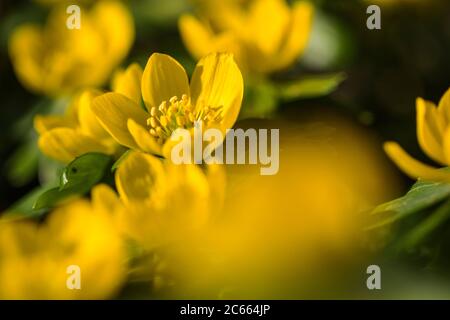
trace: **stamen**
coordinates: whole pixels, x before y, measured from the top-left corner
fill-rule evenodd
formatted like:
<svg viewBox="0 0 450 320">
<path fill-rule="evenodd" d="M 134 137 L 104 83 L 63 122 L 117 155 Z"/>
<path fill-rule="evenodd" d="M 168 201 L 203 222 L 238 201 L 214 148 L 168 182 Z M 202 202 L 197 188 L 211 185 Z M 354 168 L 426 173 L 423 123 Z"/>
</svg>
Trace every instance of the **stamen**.
<svg viewBox="0 0 450 320">
<path fill-rule="evenodd" d="M 166 101 L 163 101 L 159 107 L 159 111 L 163 113 L 164 111 L 165 113 L 166 107 Z"/>
<path fill-rule="evenodd" d="M 177 125 L 180 127 L 184 127 L 185 123 L 185 118 L 181 116 L 177 116 L 176 121 Z"/>
<path fill-rule="evenodd" d="M 161 126 L 166 127 L 169 122 L 167 117 L 165 116 L 161 116 L 160 119 Z"/>
<path fill-rule="evenodd" d="M 147 120 L 147 124 L 151 135 L 157 138 L 158 143 L 163 144 L 170 136 L 176 128 L 182 128 L 189 129 L 193 127 L 195 121 L 201 121 L 208 125 L 208 123 L 215 121 L 220 121 L 222 118 L 222 107 L 212 107 L 204 104 L 204 100 L 198 101 L 198 104 L 196 108 L 199 111 L 194 111 L 194 106 L 192 105 L 188 95 L 183 94 L 179 100 L 177 96 L 171 97 L 168 102 L 164 101 L 157 107 L 152 107 L 150 111 L 150 116 Z"/>
<path fill-rule="evenodd" d="M 156 128 L 158 124 L 157 125 L 157 121 L 155 117 L 151 117 L 149 120 L 150 120 L 150 123 L 151 127 Z"/>
</svg>

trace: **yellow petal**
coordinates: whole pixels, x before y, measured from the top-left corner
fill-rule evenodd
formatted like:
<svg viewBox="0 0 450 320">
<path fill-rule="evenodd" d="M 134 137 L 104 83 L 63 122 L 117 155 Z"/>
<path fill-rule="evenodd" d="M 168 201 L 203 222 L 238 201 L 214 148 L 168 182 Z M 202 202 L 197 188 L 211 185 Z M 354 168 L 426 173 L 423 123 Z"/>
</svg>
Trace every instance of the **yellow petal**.
<svg viewBox="0 0 450 320">
<path fill-rule="evenodd" d="M 190 53 L 198 60 L 211 53 L 216 52 L 224 52 L 233 53 L 241 68 L 245 66 L 246 62 L 237 36 L 231 31 L 226 31 L 216 34 L 210 30 L 208 26 L 200 21 L 196 18 L 190 15 L 183 15 L 179 20 L 179 29 L 184 44 Z"/>
<path fill-rule="evenodd" d="M 139 105 L 141 104 L 141 81 L 143 72 L 141 67 L 137 63 L 133 63 L 124 71 L 116 74 L 113 80 L 113 91 L 124 95 L 134 101 Z"/>
<path fill-rule="evenodd" d="M 67 163 L 73 160 L 77 157 L 89 152 L 99 152 L 109 154 L 113 154 L 114 149 L 106 145 L 102 144 L 90 137 L 77 132 L 76 130 L 68 128 L 58 128 L 45 132 L 39 139 L 38 144 L 41 151 L 46 155 L 54 159 Z"/>
<path fill-rule="evenodd" d="M 444 154 L 448 164 L 450 164 L 450 127 L 445 130 L 445 131 L 443 139 L 443 146 Z"/>
<path fill-rule="evenodd" d="M 119 144 L 132 148 L 138 148 L 133 138 L 128 130 L 127 123 L 128 119 L 133 119 L 135 122 L 144 126 L 146 125 L 146 120 L 149 115 L 138 105 L 133 101 L 121 94 L 117 93 L 107 93 L 94 99 L 92 105 L 92 109 L 97 118 L 103 126 Z"/>
<path fill-rule="evenodd" d="M 77 113 L 81 131 L 85 134 L 94 137 L 98 139 L 106 139 L 110 137 L 98 120 L 91 107 L 93 99 L 101 94 L 99 91 L 93 90 L 87 90 L 82 93 L 78 99 L 78 104 Z"/>
<path fill-rule="evenodd" d="M 98 1 L 91 14 L 91 19 L 95 24 L 97 30 L 102 32 L 102 35 L 105 39 L 104 43 L 106 46 L 105 50 L 108 54 L 106 58 L 110 58 L 115 63 L 117 63 L 125 57 L 129 50 L 134 40 L 135 35 L 133 18 L 128 9 L 119 1 Z M 115 23 L 111 23 L 112 20 Z"/>
<path fill-rule="evenodd" d="M 266 56 L 274 54 L 279 48 L 283 40 L 284 33 L 287 28 L 289 23 L 290 13 L 289 8 L 284 0 L 256 0 L 252 2 L 249 10 L 250 12 L 247 30 L 242 30 L 242 32 L 247 32 L 253 44 Z"/>
<path fill-rule="evenodd" d="M 162 163 L 160 159 L 151 155 L 139 152 L 133 152 L 125 158 L 117 170 L 115 178 L 117 189 L 121 199 L 126 203 L 137 201 L 143 202 L 149 200 L 150 198 L 158 189 L 154 187 L 162 178 L 164 174 Z"/>
<path fill-rule="evenodd" d="M 213 53 L 200 60 L 195 69 L 192 77 L 191 86 L 191 95 L 193 103 L 197 111 L 201 108 L 206 107 L 222 107 L 222 113 L 223 117 L 222 124 L 227 128 L 231 128 L 234 124 L 240 111 L 243 95 L 244 87 L 242 75 L 231 54 L 219 53 Z"/>
<path fill-rule="evenodd" d="M 430 181 L 435 181 L 450 182 L 450 173 L 442 171 L 428 165 L 422 163 L 413 158 L 401 148 L 401 146 L 394 142 L 388 142 L 384 144 L 384 149 L 387 154 L 396 165 L 405 173 L 412 178 L 416 179 L 419 178 Z"/>
<path fill-rule="evenodd" d="M 149 59 L 143 73 L 142 82 L 142 95 L 146 106 L 149 111 L 153 107 L 157 107 L 164 101 L 168 101 L 171 97 L 176 96 L 180 99 L 183 94 L 189 94 L 189 86 L 187 74 L 182 66 L 175 60 L 166 54 L 153 53 Z"/>
<path fill-rule="evenodd" d="M 74 128 L 76 124 L 73 120 L 72 122 L 71 119 L 67 117 L 56 115 L 48 115 L 44 116 L 40 115 L 36 115 L 34 119 L 34 127 L 39 134 L 43 134 L 45 132 L 55 128 L 63 127 Z"/>
<path fill-rule="evenodd" d="M 445 120 L 445 126 L 450 125 L 450 88 L 449 88 L 442 97 L 439 103 L 438 108 L 439 113 Z"/>
<path fill-rule="evenodd" d="M 132 119 L 128 119 L 128 129 L 130 133 L 134 139 L 137 145 L 142 151 L 153 154 L 160 155 L 161 153 L 161 147 L 152 135 L 145 128 L 138 124 Z"/>
<path fill-rule="evenodd" d="M 241 33 L 245 27 L 248 17 L 248 11 L 245 4 L 241 3 L 238 1 L 203 1 L 201 5 L 201 12 L 208 20 L 213 25 L 216 32 L 220 32 L 226 30 L 230 30 L 235 33 Z"/>
<path fill-rule="evenodd" d="M 440 122 L 439 116 L 437 110 L 433 104 L 418 97 L 416 104 L 417 120 L 417 136 L 419 144 L 425 153 L 432 159 L 441 164 L 446 164 L 443 150 L 443 144 L 442 137 L 444 128 Z"/>
<path fill-rule="evenodd" d="M 45 91 L 45 83 L 43 83 L 43 75 L 42 64 L 39 58 L 42 55 L 44 48 L 42 33 L 41 27 L 29 24 L 25 24 L 16 29 L 10 36 L 8 45 L 9 53 L 16 75 L 24 86 L 28 89 L 35 92 L 42 93 Z"/>
<path fill-rule="evenodd" d="M 171 182 L 168 186 L 165 196 L 165 206 L 167 213 L 171 218 L 163 221 L 163 227 L 166 231 L 165 234 L 175 237 L 184 232 L 191 232 L 204 225 L 209 217 L 209 213 L 210 189 L 205 175 L 202 171 L 199 166 L 193 165 L 176 165 L 168 164 L 167 168 L 168 178 Z"/>
<path fill-rule="evenodd" d="M 179 21 L 179 28 L 182 39 L 184 44 L 190 53 L 198 60 L 209 53 L 210 53 L 213 46 L 212 44 L 214 35 L 207 27 L 207 26 L 200 22 L 198 19 L 191 15 L 182 15 Z"/>
<path fill-rule="evenodd" d="M 96 212 L 101 213 L 105 215 L 110 216 L 116 212 L 120 207 L 121 209 L 121 204 L 120 200 L 118 196 L 112 188 L 105 184 L 99 184 L 93 188 L 91 193 L 92 203 L 93 207 Z"/>
<path fill-rule="evenodd" d="M 291 64 L 302 54 L 306 47 L 311 33 L 314 10 L 313 5 L 307 2 L 296 2 L 292 10 L 290 27 L 289 27 L 286 39 L 280 51 L 279 55 L 274 62 L 274 69 L 283 69 L 287 67 Z"/>
</svg>

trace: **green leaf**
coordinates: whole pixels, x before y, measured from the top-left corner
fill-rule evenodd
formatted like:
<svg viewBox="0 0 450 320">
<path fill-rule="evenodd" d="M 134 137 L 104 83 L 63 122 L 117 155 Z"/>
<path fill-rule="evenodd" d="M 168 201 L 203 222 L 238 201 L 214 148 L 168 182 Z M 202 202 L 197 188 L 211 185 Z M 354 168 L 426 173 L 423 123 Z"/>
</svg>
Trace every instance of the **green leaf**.
<svg viewBox="0 0 450 320">
<path fill-rule="evenodd" d="M 99 153 L 88 153 L 77 158 L 67 165 L 60 177 L 60 186 L 52 189 L 45 192 L 38 198 L 34 204 L 33 209 L 38 210 L 51 208 L 58 204 L 69 197 L 82 195 L 88 192 L 91 188 L 102 180 L 110 167 L 112 160 L 111 156 Z"/>
<path fill-rule="evenodd" d="M 302 98 L 312 98 L 327 95 L 332 92 L 337 88 L 340 83 L 346 79 L 346 75 L 343 73 L 331 73 L 333 74 L 318 75 L 314 75 L 306 76 L 300 79 L 286 83 L 278 85 L 278 94 L 282 99 L 287 100 L 292 100 Z"/>
<path fill-rule="evenodd" d="M 6 210 L 6 212 L 2 214 L 2 219 L 13 220 L 27 218 L 33 218 L 38 217 L 44 214 L 46 212 L 43 210 L 36 210 L 32 208 L 40 196 L 49 189 L 48 185 L 43 187 L 38 187 L 34 189 L 27 194 L 19 200 Z"/>
<path fill-rule="evenodd" d="M 450 200 L 448 200 L 438 208 L 430 215 L 422 221 L 414 228 L 409 232 L 406 235 L 402 240 L 399 245 L 399 247 L 404 248 L 406 251 L 416 246 L 430 236 L 430 235 L 447 221 L 449 220 L 450 216 Z"/>
<path fill-rule="evenodd" d="M 55 187 L 41 194 L 35 202 L 33 206 L 33 210 L 37 211 L 51 208 L 58 204 L 60 204 L 63 200 L 67 200 L 73 197 L 80 196 L 82 193 L 80 189 L 77 193 L 75 190 L 67 189 L 61 191 L 59 187 Z"/>
<path fill-rule="evenodd" d="M 105 173 L 111 162 L 111 157 L 107 155 L 99 153 L 89 153 L 77 158 L 68 165 L 64 170 L 61 176 L 60 183 L 60 191 L 70 189 L 74 190 L 78 189 L 84 193 L 86 189 L 88 189 L 101 180 Z"/>
<path fill-rule="evenodd" d="M 246 100 L 245 108 L 242 108 L 238 118 L 241 120 L 249 118 L 268 118 L 272 116 L 275 112 L 279 104 L 278 95 L 277 90 L 273 83 L 258 79 L 256 81 L 253 79 L 247 83 L 245 90 L 245 102 Z"/>
<path fill-rule="evenodd" d="M 372 215 L 375 215 L 383 213 L 389 213 L 388 217 L 376 223 L 368 228 L 371 229 L 383 226 L 430 207 L 442 201 L 450 196 L 450 183 L 432 182 L 423 181 L 419 180 L 414 184 L 410 190 L 405 196 L 383 204 L 377 207 L 372 211 Z"/>
</svg>

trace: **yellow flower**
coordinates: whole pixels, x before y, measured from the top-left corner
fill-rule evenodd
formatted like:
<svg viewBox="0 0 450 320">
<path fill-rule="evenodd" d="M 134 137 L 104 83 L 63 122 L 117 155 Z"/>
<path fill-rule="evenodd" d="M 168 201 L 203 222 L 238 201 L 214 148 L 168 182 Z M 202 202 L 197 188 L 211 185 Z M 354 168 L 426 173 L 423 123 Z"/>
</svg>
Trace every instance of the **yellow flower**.
<svg viewBox="0 0 450 320">
<path fill-rule="evenodd" d="M 64 115 L 51 115 L 43 116 L 39 115 L 34 118 L 34 125 L 36 130 L 40 136 L 38 142 L 39 147 L 42 152 L 49 157 L 67 164 L 77 157 L 89 152 L 99 152 L 107 154 L 114 154 L 118 146 L 114 141 L 98 122 L 91 110 L 90 106 L 93 98 L 101 93 L 93 90 L 86 90 L 74 99 Z"/>
<path fill-rule="evenodd" d="M 376 143 L 370 139 L 366 132 L 344 121 L 325 116 L 327 124 L 307 123 L 300 129 L 295 125 L 284 122 L 278 123 L 283 129 L 285 139 L 280 139 L 280 150 L 283 161 L 278 174 L 270 176 L 261 176 L 259 168 L 252 165 L 227 165 L 227 177 L 226 200 L 224 208 L 214 207 L 205 225 L 171 243 L 171 248 L 167 245 L 159 247 L 164 264 L 163 283 L 174 279 L 170 299 L 297 299 L 311 297 L 311 293 L 318 284 L 329 285 L 347 274 L 339 271 L 362 267 L 370 253 L 362 244 L 367 236 L 363 231 L 368 217 L 361 213 L 395 194 L 395 178 L 387 186 L 385 180 L 392 177 L 385 160 L 378 153 Z M 187 211 L 179 210 L 178 215 L 192 214 Z M 375 246 L 379 243 L 372 238 L 370 244 Z M 210 186 L 218 186 L 221 182 L 212 182 Z M 330 270 L 330 264 L 341 267 Z M 143 162 L 136 159 L 136 167 Z M 136 186 L 135 192 L 143 189 Z M 151 212 L 142 212 L 142 217 Z M 176 230 L 183 230 L 181 224 Z"/>
<path fill-rule="evenodd" d="M 191 15 L 183 15 L 179 21 L 179 28 L 186 47 L 194 57 L 199 58 L 211 52 L 225 51 L 234 53 L 241 68 L 249 73 L 264 74 L 271 73 L 289 67 L 303 53 L 308 41 L 312 26 L 313 6 L 307 2 L 296 2 L 291 9 L 284 0 L 255 0 L 243 2 L 226 0 L 228 1 L 201 1 L 205 5 L 200 9 L 201 15 L 198 19 Z"/>
<path fill-rule="evenodd" d="M 91 204 L 85 200 L 76 200 L 51 212 L 47 220 L 41 224 L 29 221 L 0 221 L 0 299 L 101 299 L 113 297 L 124 281 L 126 273 L 126 252 L 119 235 L 108 212 L 95 209 L 101 204 Z M 78 266 L 80 273 L 80 289 L 69 289 L 67 283 L 72 283 L 70 277 L 77 274 L 68 266 Z"/>
<path fill-rule="evenodd" d="M 152 250 L 191 237 L 200 231 L 211 220 L 211 213 L 220 211 L 224 198 L 225 178 L 221 166 L 207 166 L 204 172 L 198 165 L 175 165 L 170 162 L 142 152 L 131 152 L 122 162 L 116 172 L 115 179 L 118 195 L 107 186 L 97 186 L 93 193 L 93 198 L 97 203 L 108 204 L 108 212 L 115 212 L 115 217 L 118 228 L 124 235 L 135 240 L 148 250 Z"/>
<path fill-rule="evenodd" d="M 158 289 L 166 286 L 168 282 L 172 282 L 173 271 L 179 268 L 177 260 L 181 251 L 192 252 L 201 248 L 201 239 L 217 219 L 224 203 L 225 185 L 225 178 L 223 167 L 218 165 L 206 166 L 202 169 L 195 165 L 175 165 L 168 161 L 145 153 L 132 151 L 122 162 L 116 172 L 115 179 L 118 195 L 108 186 L 97 186 L 92 193 L 93 201 L 104 205 L 109 213 L 113 212 L 117 228 L 125 238 L 129 239 L 138 246 L 140 254 L 130 270 L 131 279 L 151 280 L 153 289 Z"/>
<path fill-rule="evenodd" d="M 77 157 L 89 152 L 98 152 L 112 155 L 120 151 L 119 145 L 115 141 L 104 129 L 91 109 L 92 100 L 102 93 L 95 90 L 85 90 L 74 98 L 71 104 L 64 115 L 39 115 L 34 118 L 34 125 L 36 130 L 40 136 L 38 143 L 40 150 L 49 157 L 64 163 L 68 163 Z M 142 71 L 139 65 L 135 64 L 131 64 L 126 70 L 117 72 L 113 79 L 112 86 L 113 90 L 126 96 L 135 101 L 140 103 L 140 93 L 132 90 L 139 84 L 142 76 Z"/>
<path fill-rule="evenodd" d="M 441 99 L 438 106 L 419 97 L 416 102 L 417 126 L 417 138 L 420 146 L 427 156 L 442 166 L 449 166 L 450 162 L 450 88 Z M 412 178 L 419 178 L 434 181 L 443 181 L 450 182 L 450 173 L 440 170 L 432 166 L 423 163 L 413 158 L 408 154 L 395 142 L 386 142 L 384 148 L 389 157 L 396 163 L 399 168 Z"/>
<path fill-rule="evenodd" d="M 93 99 L 92 109 L 100 122 L 118 143 L 129 148 L 159 155 L 166 154 L 171 144 L 169 139 L 174 130 L 178 128 L 192 129 L 195 121 L 202 121 L 204 128 L 217 127 L 223 130 L 231 128 L 236 120 L 240 110 L 243 94 L 243 78 L 231 54 L 210 54 L 199 61 L 189 84 L 188 77 L 183 67 L 176 61 L 168 55 L 155 53 L 150 57 L 143 73 L 142 80 L 139 87 L 139 81 L 129 81 L 121 90 L 135 93 L 135 99 L 131 99 L 120 93 L 108 93 Z M 145 103 L 146 111 L 140 105 L 140 92 Z"/>
<path fill-rule="evenodd" d="M 99 1 L 91 8 L 81 8 L 81 28 L 72 30 L 66 28 L 66 21 L 69 17 L 66 11 L 66 6 L 57 6 L 52 9 L 45 26 L 26 24 L 19 27 L 13 32 L 9 40 L 9 52 L 17 76 L 24 86 L 34 92 L 54 96 L 71 93 L 78 89 L 86 87 L 93 87 L 101 85 L 107 80 L 113 70 L 128 53 L 134 38 L 134 28 L 132 18 L 128 11 L 119 1 Z"/>
</svg>

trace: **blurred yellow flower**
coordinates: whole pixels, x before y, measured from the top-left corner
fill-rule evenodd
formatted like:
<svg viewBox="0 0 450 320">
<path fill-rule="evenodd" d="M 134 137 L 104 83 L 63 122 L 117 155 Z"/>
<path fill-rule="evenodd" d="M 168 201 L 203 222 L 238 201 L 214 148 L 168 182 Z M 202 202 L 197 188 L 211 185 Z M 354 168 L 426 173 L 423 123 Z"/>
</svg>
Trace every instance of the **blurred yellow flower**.
<svg viewBox="0 0 450 320">
<path fill-rule="evenodd" d="M 134 27 L 132 17 L 125 6 L 116 1 L 105 0 L 97 2 L 92 8 L 81 8 L 81 28 L 72 30 L 65 27 L 68 16 L 65 5 L 57 6 L 52 9 L 45 26 L 26 24 L 19 27 L 13 32 L 9 40 L 9 52 L 17 76 L 24 86 L 34 92 L 51 96 L 69 94 L 80 88 L 98 86 L 103 84 L 108 78 L 113 70 L 128 53 L 134 38 Z"/>
<path fill-rule="evenodd" d="M 206 171 L 195 165 L 175 165 L 170 162 L 142 152 L 131 152 L 122 162 L 116 172 L 115 179 L 118 192 L 118 196 L 110 189 L 97 190 L 93 196 L 101 199 L 96 203 L 111 203 L 109 212 L 116 212 L 116 224 L 123 234 L 137 241 L 146 249 L 150 250 L 185 241 L 204 227 L 211 218 L 211 211 L 220 211 L 223 202 L 225 183 L 224 171 L 218 166 L 207 166 Z"/>
<path fill-rule="evenodd" d="M 93 99 L 92 110 L 104 127 L 118 143 L 129 148 L 158 155 L 167 154 L 172 144 L 167 142 L 174 130 L 178 128 L 192 129 L 195 121 L 202 121 L 205 127 L 217 127 L 224 130 L 233 126 L 239 113 L 243 96 L 243 81 L 241 73 L 231 54 L 210 54 L 199 61 L 189 84 L 188 77 L 183 67 L 175 60 L 168 55 L 155 53 L 149 59 L 142 76 L 142 81 L 130 81 L 119 87 L 122 92 L 133 92 L 135 98 L 131 99 L 120 93 L 108 93 Z M 146 110 L 140 106 L 141 92 Z"/>
<path fill-rule="evenodd" d="M 92 100 L 101 94 L 101 92 L 93 89 L 84 91 L 75 97 L 64 115 L 39 115 L 34 118 L 34 125 L 36 130 L 40 136 L 38 143 L 40 150 L 49 157 L 64 163 L 68 163 L 77 157 L 89 152 L 98 152 L 112 155 L 120 151 L 120 147 L 112 137 L 104 129 L 91 109 Z M 116 72 L 112 82 L 112 89 L 116 92 L 121 93 L 140 104 L 140 91 L 136 92 L 132 90 L 139 84 L 142 76 L 142 70 L 140 66 L 136 64 L 132 64 L 125 70 L 120 70 Z"/>
<path fill-rule="evenodd" d="M 416 102 L 417 126 L 417 138 L 420 146 L 427 156 L 442 166 L 449 166 L 450 162 L 450 88 L 442 97 L 437 108 L 434 103 L 418 98 Z M 395 142 L 385 142 L 384 148 L 389 157 L 394 161 L 399 168 L 412 178 L 420 178 L 425 180 L 450 182 L 450 174 L 447 172 L 423 163 L 413 158 L 403 150 L 401 146 Z"/>
<path fill-rule="evenodd" d="M 96 117 L 92 113 L 90 106 L 93 98 L 101 93 L 93 90 L 87 90 L 74 98 L 71 104 L 64 115 L 47 115 L 45 116 L 37 115 L 34 120 L 34 125 L 36 130 L 40 136 L 38 142 L 39 149 L 46 155 L 51 158 L 65 163 L 69 163 L 77 157 L 89 152 L 98 152 L 108 154 L 114 154 L 119 147 L 115 142 L 97 121 Z"/>
<path fill-rule="evenodd" d="M 175 243 L 170 250 L 165 248 L 166 275 L 170 274 L 173 284 L 171 294 L 177 299 L 281 299 L 325 297 L 336 289 L 331 284 L 343 281 L 339 289 L 352 287 L 346 276 L 351 279 L 353 270 L 358 274 L 367 267 L 366 257 L 371 254 L 365 244 L 370 239 L 370 245 L 376 245 L 377 240 L 368 237 L 363 231 L 368 222 L 369 216 L 363 212 L 381 201 L 391 198 L 396 185 L 386 161 L 379 152 L 376 141 L 368 137 L 366 132 L 346 122 L 333 120 L 332 127 L 316 124 L 298 126 L 287 122 L 276 122 L 283 131 L 280 142 L 280 158 L 282 162 L 279 173 L 272 176 L 261 176 L 257 166 L 247 165 L 226 165 L 226 199 L 223 209 L 217 208 L 212 209 L 212 217 L 203 229 L 196 232 L 196 237 Z M 356 283 L 360 284 L 360 276 Z"/>
<path fill-rule="evenodd" d="M 85 200 L 77 200 L 52 211 L 47 220 L 41 224 L 29 221 L 0 221 L 0 299 L 101 299 L 114 297 L 124 281 L 126 274 L 126 252 L 119 235 L 108 212 L 96 209 L 100 204 L 91 204 Z M 80 289 L 70 289 L 67 284 L 71 275 L 69 266 L 79 266 Z"/>
<path fill-rule="evenodd" d="M 314 7 L 308 2 L 296 2 L 291 9 L 284 0 L 268 0 L 234 1 L 200 1 L 200 14 L 198 18 L 188 14 L 181 17 L 179 21 L 179 28 L 186 47 L 195 58 L 199 58 L 211 52 L 233 52 L 238 63 L 245 72 L 259 74 L 267 74 L 287 68 L 302 54 L 306 47 L 311 31 Z"/>
<path fill-rule="evenodd" d="M 199 243 L 207 231 L 218 217 L 224 204 L 225 190 L 225 174 L 222 166 L 216 165 L 202 167 L 194 165 L 175 165 L 168 161 L 142 152 L 134 151 L 122 161 L 116 172 L 115 180 L 119 196 L 110 188 L 105 187 L 92 197 L 103 198 L 97 203 L 109 203 L 109 212 L 115 212 L 115 222 L 118 229 L 126 239 L 131 239 L 141 250 L 141 256 L 130 271 L 130 277 L 150 281 L 152 290 L 167 289 L 169 285 L 174 285 L 174 270 L 178 269 L 177 259 L 180 250 L 192 252 L 200 247 Z"/>
</svg>

